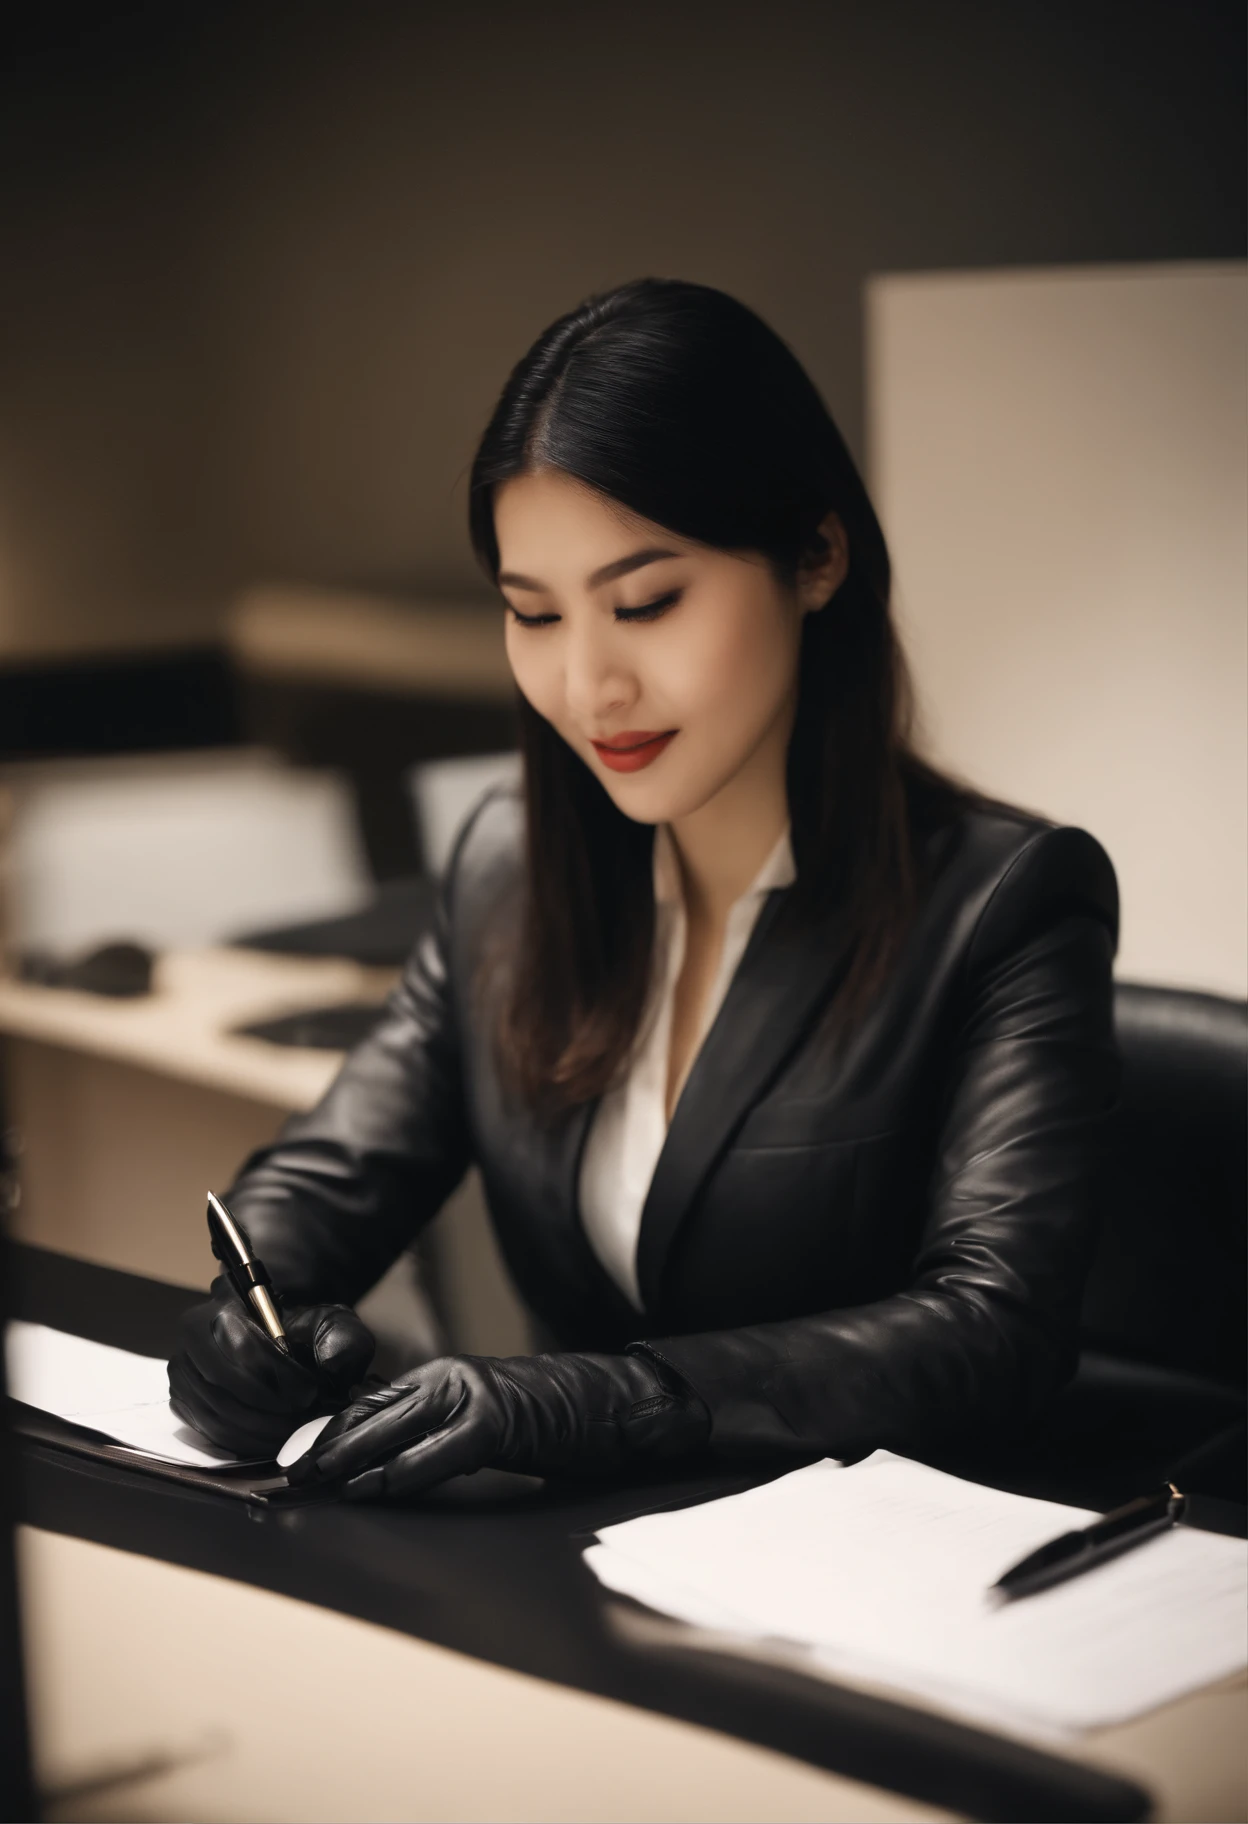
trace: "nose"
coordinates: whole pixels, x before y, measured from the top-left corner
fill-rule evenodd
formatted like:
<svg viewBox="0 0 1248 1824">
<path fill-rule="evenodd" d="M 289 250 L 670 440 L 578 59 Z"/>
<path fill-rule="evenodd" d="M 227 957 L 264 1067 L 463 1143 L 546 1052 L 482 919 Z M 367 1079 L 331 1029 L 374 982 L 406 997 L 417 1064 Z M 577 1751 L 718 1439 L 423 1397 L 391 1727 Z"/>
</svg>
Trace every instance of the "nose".
<svg viewBox="0 0 1248 1824">
<path fill-rule="evenodd" d="M 602 727 L 637 700 L 638 691 L 636 679 L 619 646 L 614 627 L 609 623 L 604 625 L 594 615 L 571 631 L 566 651 L 565 694 L 568 709 L 575 722 L 586 732 Z"/>
</svg>

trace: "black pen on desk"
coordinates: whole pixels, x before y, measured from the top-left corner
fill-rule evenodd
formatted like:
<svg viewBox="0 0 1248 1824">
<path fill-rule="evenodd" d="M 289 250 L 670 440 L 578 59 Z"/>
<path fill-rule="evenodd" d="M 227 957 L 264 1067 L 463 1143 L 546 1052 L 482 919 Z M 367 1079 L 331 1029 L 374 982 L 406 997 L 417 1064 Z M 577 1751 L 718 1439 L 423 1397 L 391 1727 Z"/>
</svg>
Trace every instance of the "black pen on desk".
<svg viewBox="0 0 1248 1824">
<path fill-rule="evenodd" d="M 1004 1573 L 989 1592 L 1009 1601 L 1043 1590 L 1111 1559 L 1172 1526 L 1185 1512 L 1187 1498 L 1168 1482 L 1152 1495 L 1138 1498 L 1108 1514 L 1085 1529 L 1065 1533 L 1037 1549 Z"/>
<path fill-rule="evenodd" d="M 271 1281 L 262 1263 L 256 1258 L 245 1230 L 217 1196 L 209 1190 L 207 1197 L 207 1218 L 213 1254 L 221 1263 L 241 1300 L 253 1309 L 271 1340 L 284 1352 L 289 1353 L 289 1344 L 271 1292 Z"/>
</svg>

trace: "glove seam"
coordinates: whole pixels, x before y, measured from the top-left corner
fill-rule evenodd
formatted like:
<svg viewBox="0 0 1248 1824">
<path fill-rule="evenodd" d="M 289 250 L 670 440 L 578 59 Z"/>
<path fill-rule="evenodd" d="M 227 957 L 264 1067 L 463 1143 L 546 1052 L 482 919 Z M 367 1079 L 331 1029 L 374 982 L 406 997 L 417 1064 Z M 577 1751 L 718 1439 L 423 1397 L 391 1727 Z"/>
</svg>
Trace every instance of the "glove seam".
<svg viewBox="0 0 1248 1824">
<path fill-rule="evenodd" d="M 633 1403 L 628 1409 L 628 1417 L 644 1417 L 676 1404 L 676 1397 L 670 1393 L 664 1392 Z"/>
</svg>

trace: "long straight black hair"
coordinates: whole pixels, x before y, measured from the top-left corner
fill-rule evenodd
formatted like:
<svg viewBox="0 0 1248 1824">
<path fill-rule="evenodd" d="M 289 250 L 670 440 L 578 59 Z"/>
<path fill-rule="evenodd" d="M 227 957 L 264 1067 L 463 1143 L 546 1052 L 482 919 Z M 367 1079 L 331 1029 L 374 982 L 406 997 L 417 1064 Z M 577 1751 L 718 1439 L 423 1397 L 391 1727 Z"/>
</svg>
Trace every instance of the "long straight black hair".
<svg viewBox="0 0 1248 1824">
<path fill-rule="evenodd" d="M 474 550 L 494 583 L 500 571 L 493 498 L 500 483 L 541 468 L 557 469 L 677 536 L 723 550 L 762 554 L 786 584 L 822 549 L 818 528 L 829 511 L 838 514 L 848 538 L 849 571 L 828 608 L 804 618 L 795 726 L 788 754 L 787 784 L 797 881 L 785 910 L 786 919 L 819 918 L 834 910 L 848 925 L 850 963 L 831 1009 L 831 1024 L 847 1032 L 885 980 L 914 915 L 921 886 L 915 866 L 919 825 L 949 815 L 965 794 L 912 752 L 910 683 L 890 615 L 891 566 L 884 536 L 852 457 L 819 394 L 793 353 L 757 315 L 723 292 L 678 280 L 643 279 L 590 299 L 545 330 L 509 377 L 476 454 L 470 484 L 470 529 Z M 652 828 L 628 819 L 553 727 L 520 697 L 519 711 L 527 806 L 527 885 L 507 950 L 509 963 L 499 1010 L 499 1042 L 508 1075 L 530 1107 L 550 1114 L 603 1093 L 627 1060 L 646 1001 L 653 931 Z"/>
</svg>

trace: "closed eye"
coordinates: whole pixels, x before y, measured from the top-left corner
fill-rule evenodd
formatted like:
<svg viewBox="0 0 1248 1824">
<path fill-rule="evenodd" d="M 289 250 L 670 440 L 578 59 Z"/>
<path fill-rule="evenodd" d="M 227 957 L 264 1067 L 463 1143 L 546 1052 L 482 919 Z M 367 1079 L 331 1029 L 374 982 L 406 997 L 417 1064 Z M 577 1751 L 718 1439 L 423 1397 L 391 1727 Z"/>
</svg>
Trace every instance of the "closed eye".
<svg viewBox="0 0 1248 1824">
<path fill-rule="evenodd" d="M 617 622 L 643 622 L 656 620 L 666 613 L 680 600 L 682 592 L 678 588 L 649 603 L 633 608 L 616 607 L 614 615 Z"/>
<path fill-rule="evenodd" d="M 682 594 L 682 590 L 674 590 L 650 602 L 631 608 L 617 607 L 614 611 L 615 621 L 623 623 L 643 623 L 659 619 L 678 603 Z M 555 624 L 562 618 L 553 613 L 530 615 L 523 613 L 512 604 L 507 602 L 507 609 L 518 626 L 534 629 Z"/>
</svg>

